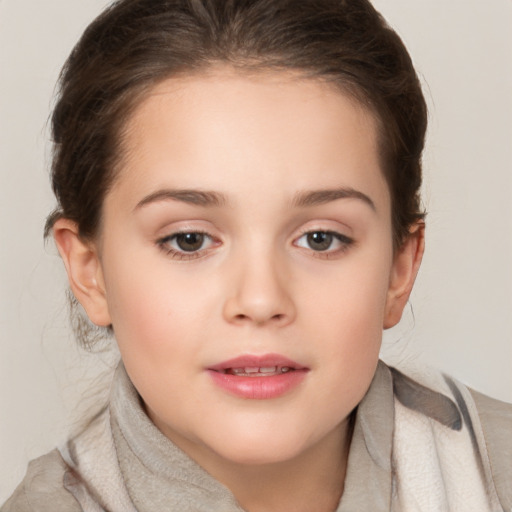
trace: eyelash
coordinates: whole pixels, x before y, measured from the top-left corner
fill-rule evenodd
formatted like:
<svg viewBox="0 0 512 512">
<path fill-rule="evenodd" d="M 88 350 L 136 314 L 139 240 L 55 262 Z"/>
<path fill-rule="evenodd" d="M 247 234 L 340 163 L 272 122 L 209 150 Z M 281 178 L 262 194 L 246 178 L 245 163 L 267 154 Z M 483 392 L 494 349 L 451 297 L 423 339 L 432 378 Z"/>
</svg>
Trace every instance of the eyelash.
<svg viewBox="0 0 512 512">
<path fill-rule="evenodd" d="M 156 241 L 159 248 L 167 255 L 174 259 L 181 261 L 187 261 L 199 258 L 205 255 L 211 245 L 218 243 L 208 232 L 191 230 L 192 231 L 180 231 L 164 237 Z M 304 231 L 294 241 L 294 245 L 304 249 L 313 253 L 315 257 L 326 259 L 334 258 L 342 254 L 350 248 L 354 243 L 353 239 L 336 231 L 316 229 Z M 333 250 L 329 248 L 322 250 L 316 250 L 310 247 L 305 247 L 298 244 L 301 239 L 313 234 L 320 234 L 332 237 L 331 243 L 336 240 L 342 245 L 338 248 Z M 190 251 L 180 250 L 169 245 L 180 236 L 186 235 L 198 235 L 204 237 L 205 240 L 209 240 L 209 247 Z"/>
<path fill-rule="evenodd" d="M 305 231 L 297 238 L 295 240 L 294 244 L 302 248 L 313 252 L 315 257 L 326 259 L 336 258 L 348 250 L 355 242 L 354 240 L 346 235 L 331 230 L 315 229 Z M 341 246 L 336 249 L 315 250 L 310 247 L 305 247 L 298 245 L 298 241 L 302 238 L 315 234 L 319 234 L 331 236 L 334 240 L 338 241 Z"/>
<path fill-rule="evenodd" d="M 210 241 L 210 246 L 216 243 L 214 238 L 206 232 L 194 230 L 189 231 L 182 231 L 174 233 L 157 240 L 157 244 L 159 247 L 165 254 L 170 256 L 174 259 L 182 261 L 187 261 L 202 257 L 207 249 L 199 249 L 195 251 L 189 251 L 179 250 L 172 247 L 169 244 L 180 236 L 191 235 L 201 235 Z"/>
</svg>

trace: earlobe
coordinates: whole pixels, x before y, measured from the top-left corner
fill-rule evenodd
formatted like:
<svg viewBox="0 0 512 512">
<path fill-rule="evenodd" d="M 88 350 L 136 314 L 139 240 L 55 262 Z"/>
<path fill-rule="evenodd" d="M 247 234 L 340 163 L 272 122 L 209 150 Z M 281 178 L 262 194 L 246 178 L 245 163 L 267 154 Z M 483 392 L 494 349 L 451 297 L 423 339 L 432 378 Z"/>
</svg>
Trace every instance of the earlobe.
<svg viewBox="0 0 512 512">
<path fill-rule="evenodd" d="M 408 238 L 395 254 L 390 277 L 383 328 L 387 329 L 392 327 L 400 321 L 402 314 L 413 287 L 423 256 L 425 243 L 424 236 L 424 222 L 419 222 L 411 228 Z"/>
<path fill-rule="evenodd" d="M 53 226 L 53 234 L 57 247 L 65 265 L 71 290 L 86 312 L 90 320 L 98 326 L 107 326 L 111 323 L 101 265 L 95 244 L 84 240 L 79 235 L 77 224 L 69 219 L 58 219 Z"/>
</svg>

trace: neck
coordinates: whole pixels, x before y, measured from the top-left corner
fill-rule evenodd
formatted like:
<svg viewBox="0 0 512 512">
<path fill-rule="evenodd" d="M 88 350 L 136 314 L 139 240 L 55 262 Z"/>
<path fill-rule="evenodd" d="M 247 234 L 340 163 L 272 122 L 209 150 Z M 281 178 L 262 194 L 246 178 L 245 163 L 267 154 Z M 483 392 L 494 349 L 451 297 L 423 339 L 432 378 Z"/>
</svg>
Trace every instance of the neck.
<svg viewBox="0 0 512 512">
<path fill-rule="evenodd" d="M 232 491 L 240 505 L 248 512 L 264 512 L 285 510 L 289 512 L 335 512 L 342 495 L 352 430 L 352 421 L 347 419 L 318 443 L 294 459 L 271 464 L 259 465 L 250 465 L 230 463 L 222 464 L 210 464 L 207 459 L 200 462 L 208 472 Z"/>
</svg>

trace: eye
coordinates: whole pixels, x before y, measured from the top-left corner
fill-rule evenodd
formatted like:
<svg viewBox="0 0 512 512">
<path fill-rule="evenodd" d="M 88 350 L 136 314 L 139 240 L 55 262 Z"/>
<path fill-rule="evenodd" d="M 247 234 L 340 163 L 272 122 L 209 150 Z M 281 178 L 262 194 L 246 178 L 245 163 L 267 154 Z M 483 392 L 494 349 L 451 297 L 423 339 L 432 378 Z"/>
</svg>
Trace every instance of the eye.
<svg viewBox="0 0 512 512">
<path fill-rule="evenodd" d="M 163 250 L 172 255 L 180 258 L 193 257 L 212 246 L 214 242 L 211 236 L 202 232 L 189 231 L 191 232 L 181 232 L 170 235 L 158 240 L 157 243 Z"/>
<path fill-rule="evenodd" d="M 312 250 L 318 252 L 337 252 L 346 248 L 353 243 L 352 239 L 342 234 L 330 231 L 311 231 L 303 234 L 296 242 L 297 246 Z"/>
<path fill-rule="evenodd" d="M 173 236 L 172 238 L 176 245 L 178 249 L 187 252 L 194 252 L 202 249 L 206 239 L 206 235 L 203 233 L 189 232 L 191 233 L 181 233 Z"/>
</svg>

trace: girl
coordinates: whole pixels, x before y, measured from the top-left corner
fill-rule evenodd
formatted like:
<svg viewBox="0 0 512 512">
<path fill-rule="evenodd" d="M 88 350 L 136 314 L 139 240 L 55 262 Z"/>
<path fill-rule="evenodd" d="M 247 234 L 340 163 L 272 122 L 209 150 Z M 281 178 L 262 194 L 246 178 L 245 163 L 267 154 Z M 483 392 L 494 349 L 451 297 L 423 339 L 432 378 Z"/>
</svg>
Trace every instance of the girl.
<svg viewBox="0 0 512 512">
<path fill-rule="evenodd" d="M 511 409 L 440 375 L 408 377 L 378 361 L 382 330 L 398 323 L 420 265 L 424 243 L 423 213 L 419 207 L 420 165 L 426 127 L 426 107 L 412 63 L 400 40 L 367 1 L 184 1 L 126 0 L 115 3 L 91 24 L 66 63 L 52 123 L 55 142 L 52 180 L 59 206 L 47 221 L 67 270 L 71 290 L 94 324 L 113 332 L 122 358 L 114 377 L 108 407 L 64 447 L 32 462 L 24 481 L 2 510 L 147 511 L 151 510 L 290 511 L 407 510 L 508 510 L 512 507 L 510 453 Z"/>
</svg>

